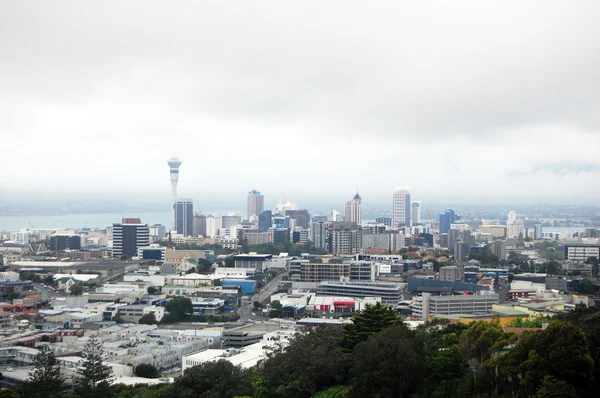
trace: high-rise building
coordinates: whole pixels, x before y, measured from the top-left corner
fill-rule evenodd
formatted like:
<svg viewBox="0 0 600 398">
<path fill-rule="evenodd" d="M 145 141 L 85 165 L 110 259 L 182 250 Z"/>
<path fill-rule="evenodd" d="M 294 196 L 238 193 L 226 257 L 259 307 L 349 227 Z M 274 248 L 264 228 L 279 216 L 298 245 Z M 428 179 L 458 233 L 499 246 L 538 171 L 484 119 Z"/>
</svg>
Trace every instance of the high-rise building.
<svg viewBox="0 0 600 398">
<path fill-rule="evenodd" d="M 259 232 L 265 232 L 269 230 L 272 226 L 272 211 L 270 210 L 262 210 L 258 217 L 258 222 Z"/>
<path fill-rule="evenodd" d="M 418 202 L 413 202 L 411 208 L 411 217 L 412 225 L 417 225 L 421 223 L 421 209 L 420 202 L 416 201 Z"/>
<path fill-rule="evenodd" d="M 445 212 L 440 214 L 439 219 L 440 220 L 439 227 L 440 233 L 448 233 L 448 232 L 451 228 L 451 226 L 457 219 L 455 212 L 453 209 L 449 208 Z"/>
<path fill-rule="evenodd" d="M 333 222 L 337 222 L 344 221 L 344 215 L 343 215 L 338 211 L 334 209 L 332 209 L 329 213 L 328 217 L 328 221 Z"/>
<path fill-rule="evenodd" d="M 362 231 L 360 226 L 355 223 L 345 222 L 341 222 L 334 224 L 330 236 L 330 248 L 332 253 L 337 255 L 342 254 L 355 254 L 359 253 L 362 246 Z"/>
<path fill-rule="evenodd" d="M 74 235 L 58 234 L 50 237 L 50 243 L 49 247 L 50 251 L 55 251 L 55 252 L 67 250 L 77 250 L 81 249 L 81 235 Z"/>
<path fill-rule="evenodd" d="M 307 209 L 299 209 L 295 210 L 286 210 L 284 214 L 292 219 L 296 220 L 297 222 L 295 226 L 300 227 L 303 229 L 308 229 L 310 220 L 310 215 Z"/>
<path fill-rule="evenodd" d="M 411 202 L 410 198 L 409 187 L 405 186 L 394 189 L 393 195 L 393 204 L 392 227 L 409 226 L 411 221 Z"/>
<path fill-rule="evenodd" d="M 179 234 L 185 236 L 193 236 L 193 203 L 192 199 L 177 199 L 174 203 L 173 207 L 174 213 L 174 230 Z"/>
<path fill-rule="evenodd" d="M 490 242 L 488 245 L 489 252 L 497 257 L 500 261 L 506 259 L 506 242 L 502 240 L 495 240 L 497 241 Z"/>
<path fill-rule="evenodd" d="M 542 239 L 543 235 L 543 233 L 542 224 L 537 224 L 535 225 L 534 234 L 534 239 L 537 240 Z"/>
<path fill-rule="evenodd" d="M 311 222 L 319 222 L 321 221 L 326 223 L 330 220 L 328 220 L 328 216 L 322 215 L 312 215 L 311 218 Z"/>
<path fill-rule="evenodd" d="M 362 207 L 360 194 L 356 193 L 352 200 L 346 202 L 345 207 L 345 222 L 354 222 L 360 225 L 362 222 Z"/>
<path fill-rule="evenodd" d="M 170 169 L 170 178 L 172 190 L 172 197 L 174 203 L 177 199 L 177 189 L 179 174 L 179 168 L 182 163 L 178 158 L 174 157 L 167 161 Z"/>
<path fill-rule="evenodd" d="M 316 248 L 322 249 L 328 252 L 328 228 L 329 226 L 327 222 L 320 221 L 318 222 L 310 222 L 310 238 Z"/>
<path fill-rule="evenodd" d="M 514 211 L 509 211 L 507 217 L 507 224 L 509 224 L 513 223 L 517 221 L 517 213 Z"/>
<path fill-rule="evenodd" d="M 201 236 L 205 237 L 206 235 L 206 216 L 198 213 L 197 212 L 194 216 L 193 223 L 193 236 Z"/>
<path fill-rule="evenodd" d="M 228 228 L 241 224 L 241 216 L 232 213 L 228 213 L 228 214 L 222 217 L 222 228 Z"/>
<path fill-rule="evenodd" d="M 521 239 L 525 237 L 525 228 L 523 222 L 519 221 L 515 221 L 508 224 L 508 229 L 507 236 L 513 238 L 519 238 Z"/>
<path fill-rule="evenodd" d="M 387 226 L 391 226 L 392 224 L 392 218 L 390 217 L 376 217 L 375 222 L 379 224 L 383 224 Z"/>
<path fill-rule="evenodd" d="M 219 229 L 222 228 L 222 217 L 218 215 L 213 214 L 209 214 L 206 218 L 206 236 L 213 237 L 218 236 Z"/>
<path fill-rule="evenodd" d="M 140 218 L 124 218 L 121 223 L 114 223 L 112 232 L 113 238 L 113 257 L 120 257 L 124 255 L 130 257 L 137 256 L 138 248 L 148 246 L 150 242 L 149 235 L 149 228 L 147 224 L 142 224 Z"/>
<path fill-rule="evenodd" d="M 248 192 L 247 203 L 247 218 L 250 222 L 257 217 L 260 213 L 260 212 L 264 210 L 264 196 L 260 192 L 256 190 L 251 190 L 253 191 Z"/>
</svg>

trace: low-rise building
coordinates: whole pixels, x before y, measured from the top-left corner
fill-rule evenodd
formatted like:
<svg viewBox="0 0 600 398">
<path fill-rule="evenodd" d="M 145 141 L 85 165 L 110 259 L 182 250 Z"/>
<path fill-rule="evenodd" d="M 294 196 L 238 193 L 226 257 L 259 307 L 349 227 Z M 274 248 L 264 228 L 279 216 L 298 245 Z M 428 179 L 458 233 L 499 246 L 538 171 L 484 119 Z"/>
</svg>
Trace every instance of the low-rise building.
<svg viewBox="0 0 600 398">
<path fill-rule="evenodd" d="M 151 313 L 154 313 L 155 319 L 160 322 L 164 316 L 164 307 L 160 307 L 143 305 L 127 305 L 118 307 L 118 317 L 126 322 L 138 323 L 140 318 L 144 315 Z"/>
</svg>

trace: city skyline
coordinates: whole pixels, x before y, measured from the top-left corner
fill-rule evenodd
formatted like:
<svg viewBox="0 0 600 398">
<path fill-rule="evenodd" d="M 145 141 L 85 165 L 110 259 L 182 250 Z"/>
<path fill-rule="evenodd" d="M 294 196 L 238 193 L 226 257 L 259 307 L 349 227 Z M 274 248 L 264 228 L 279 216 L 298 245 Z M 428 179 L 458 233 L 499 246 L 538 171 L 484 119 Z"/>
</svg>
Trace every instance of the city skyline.
<svg viewBox="0 0 600 398">
<path fill-rule="evenodd" d="M 3 3 L 0 14 L 5 40 L 0 42 L 3 58 L 0 67 L 0 104 L 8 116 L 0 119 L 5 146 L 4 163 L 19 166 L 0 176 L 0 200 L 78 196 L 81 200 L 119 197 L 135 201 L 149 196 L 170 197 L 161 184 L 167 172 L 163 162 L 175 153 L 186 162 L 178 184 L 185 196 L 217 199 L 239 193 L 239 187 L 256 186 L 276 197 L 287 197 L 297 201 L 346 201 L 348 192 L 358 187 L 364 199 L 386 199 L 390 187 L 407 183 L 421 200 L 443 203 L 597 203 L 600 164 L 595 158 L 600 142 L 600 120 L 596 111 L 600 102 L 600 82 L 594 75 L 600 67 L 598 26 L 595 20 L 600 4 L 551 6 L 545 1 L 489 6 L 470 2 L 401 4 L 389 3 L 376 8 L 363 3 L 344 9 L 319 3 L 319 18 L 307 6 L 272 2 L 242 5 L 235 15 L 226 4 L 166 7 L 152 2 L 110 6 L 85 2 L 78 4 L 59 2 L 38 5 L 34 11 L 20 3 Z M 303 162 L 300 167 L 278 167 L 278 158 L 262 152 L 266 145 L 293 161 Z M 353 168 L 351 182 L 341 177 L 352 153 L 361 166 Z M 116 145 L 126 149 L 126 156 L 112 156 Z M 543 11 L 544 18 L 530 18 Z"/>
</svg>

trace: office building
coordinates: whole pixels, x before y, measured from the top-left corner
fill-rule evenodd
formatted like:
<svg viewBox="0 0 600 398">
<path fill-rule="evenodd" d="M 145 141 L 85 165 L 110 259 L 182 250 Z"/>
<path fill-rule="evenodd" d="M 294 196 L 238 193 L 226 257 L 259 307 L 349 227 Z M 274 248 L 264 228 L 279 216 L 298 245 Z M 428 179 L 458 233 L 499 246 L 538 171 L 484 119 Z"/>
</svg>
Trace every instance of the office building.
<svg viewBox="0 0 600 398">
<path fill-rule="evenodd" d="M 56 252 L 60 251 L 69 250 L 77 250 L 81 249 L 81 236 L 73 234 L 74 235 L 54 235 L 50 237 L 50 243 L 49 247 L 50 251 Z"/>
<path fill-rule="evenodd" d="M 439 217 L 439 225 L 440 233 L 447 233 L 451 229 L 451 225 L 455 222 L 457 218 L 454 210 L 449 208 L 445 212 L 440 214 Z"/>
<path fill-rule="evenodd" d="M 173 229 L 179 234 L 183 236 L 193 236 L 193 203 L 192 199 L 177 199 L 174 203 L 173 207 L 174 221 Z"/>
<path fill-rule="evenodd" d="M 508 237 L 511 238 L 525 238 L 525 228 L 523 222 L 519 221 L 515 221 L 508 224 Z"/>
<path fill-rule="evenodd" d="M 344 221 L 344 215 L 342 214 L 338 211 L 334 209 L 332 209 L 329 213 L 328 217 L 328 221 L 333 222 L 339 222 Z"/>
<path fill-rule="evenodd" d="M 140 218 L 123 218 L 122 223 L 118 223 L 113 224 L 113 229 L 112 233 L 113 237 L 113 257 L 119 257 L 124 256 L 133 257 L 137 255 L 138 248 L 148 246 L 150 242 L 149 235 L 149 228 L 147 224 L 142 224 Z"/>
<path fill-rule="evenodd" d="M 291 219 L 296 221 L 295 227 L 299 227 L 303 229 L 309 229 L 310 215 L 307 209 L 294 209 L 292 210 L 285 210 L 285 215 Z"/>
<path fill-rule="evenodd" d="M 418 202 L 413 202 L 411 206 L 411 216 L 412 226 L 421 224 L 421 203 L 417 201 Z"/>
<path fill-rule="evenodd" d="M 362 231 L 360 226 L 355 223 L 343 222 L 335 223 L 330 234 L 330 249 L 333 254 L 355 254 L 359 253 L 362 246 Z"/>
<path fill-rule="evenodd" d="M 213 237 L 218 236 L 219 229 L 223 228 L 222 227 L 222 217 L 218 215 L 212 214 L 210 214 L 206 216 L 206 236 Z"/>
<path fill-rule="evenodd" d="M 411 202 L 410 198 L 409 187 L 405 186 L 403 187 L 395 188 L 393 195 L 393 210 L 392 221 L 393 227 L 406 226 L 410 226 L 411 220 Z"/>
<path fill-rule="evenodd" d="M 201 214 L 196 213 L 194 216 L 193 223 L 193 236 L 197 237 L 200 236 L 204 237 L 207 236 L 206 220 L 206 216 Z"/>
<path fill-rule="evenodd" d="M 499 295 L 495 293 L 483 294 L 461 295 L 446 295 L 434 296 L 429 293 L 423 293 L 422 296 L 415 297 L 411 306 L 414 315 L 421 316 L 423 320 L 428 320 L 430 315 L 474 314 L 488 314 L 491 312 L 493 305 L 499 303 Z"/>
<path fill-rule="evenodd" d="M 600 259 L 600 239 L 569 239 L 565 241 L 565 260 L 577 262 L 583 262 L 591 257 L 596 259 Z"/>
<path fill-rule="evenodd" d="M 304 229 L 299 227 L 295 227 L 290 233 L 290 239 L 291 243 L 295 244 L 298 243 L 305 243 L 309 241 L 310 237 L 310 229 Z"/>
<path fill-rule="evenodd" d="M 402 286 L 393 283 L 371 282 L 355 282 L 333 281 L 325 281 L 320 283 L 317 288 L 317 296 L 326 296 L 349 297 L 357 298 L 372 297 L 381 297 L 383 303 L 387 305 L 395 307 L 402 299 Z"/>
<path fill-rule="evenodd" d="M 493 238 L 506 237 L 507 235 L 507 230 L 506 226 L 502 225 L 482 225 L 479 229 L 480 232 L 486 234 L 490 234 Z"/>
<path fill-rule="evenodd" d="M 534 234 L 534 238 L 535 240 L 539 240 L 542 239 L 543 235 L 543 231 L 542 226 L 541 224 L 537 224 L 535 225 Z"/>
<path fill-rule="evenodd" d="M 316 248 L 321 249 L 328 251 L 328 232 L 329 224 L 326 222 L 321 221 L 317 222 L 310 222 L 310 239 L 313 243 Z"/>
<path fill-rule="evenodd" d="M 323 222 L 327 223 L 328 221 L 328 216 L 322 215 L 315 215 L 311 216 L 311 222 L 317 222 L 317 223 L 322 221 Z"/>
<path fill-rule="evenodd" d="M 517 213 L 514 211 L 509 211 L 507 215 L 507 224 L 509 224 L 513 223 L 517 221 Z"/>
<path fill-rule="evenodd" d="M 392 218 L 390 217 L 377 217 L 374 221 L 378 224 L 383 224 L 387 226 L 391 226 L 392 224 Z"/>
<path fill-rule="evenodd" d="M 351 267 L 349 263 L 333 262 L 326 263 L 318 262 L 303 262 L 300 264 L 301 272 L 301 282 L 311 282 L 334 281 L 346 281 L 350 280 L 350 273 Z"/>
<path fill-rule="evenodd" d="M 362 207 L 360 194 L 356 193 L 352 200 L 346 202 L 345 207 L 345 222 L 352 222 L 356 223 L 360 225 L 362 222 Z"/>
<path fill-rule="evenodd" d="M 500 260 L 505 260 L 506 258 L 506 242 L 502 240 L 495 240 L 497 241 L 490 242 L 488 245 L 489 252 L 495 256 Z"/>
<path fill-rule="evenodd" d="M 170 170 L 170 178 L 172 190 L 172 199 L 174 203 L 177 199 L 177 188 L 179 176 L 179 169 L 182 163 L 180 160 L 173 156 L 168 162 Z"/>
<path fill-rule="evenodd" d="M 260 213 L 260 212 L 264 210 L 264 196 L 260 192 L 256 190 L 251 190 L 253 191 L 248 192 L 247 203 L 247 220 L 251 221 L 256 219 Z"/>
<path fill-rule="evenodd" d="M 153 241 L 163 240 L 166 236 L 166 227 L 163 225 L 159 224 L 155 224 L 155 225 L 150 226 L 149 230 L 150 232 L 150 240 Z"/>
<path fill-rule="evenodd" d="M 222 228 L 227 228 L 234 227 L 240 224 L 241 224 L 242 220 L 241 221 L 241 216 L 231 213 L 226 214 L 228 215 L 222 216 Z"/>
<path fill-rule="evenodd" d="M 272 211 L 270 210 L 265 210 L 261 211 L 258 217 L 258 224 L 259 232 L 265 232 L 269 230 L 272 226 Z"/>
<path fill-rule="evenodd" d="M 460 266 L 446 266 L 439 269 L 439 280 L 444 281 L 462 281 L 464 273 L 464 267 Z"/>
</svg>

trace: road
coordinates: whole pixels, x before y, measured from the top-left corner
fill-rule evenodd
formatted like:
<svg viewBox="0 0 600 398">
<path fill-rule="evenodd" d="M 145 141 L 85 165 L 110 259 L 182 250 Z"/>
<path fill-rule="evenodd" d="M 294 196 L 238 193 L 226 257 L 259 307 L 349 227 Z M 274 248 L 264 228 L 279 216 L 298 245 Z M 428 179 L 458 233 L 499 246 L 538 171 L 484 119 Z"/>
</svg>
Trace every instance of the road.
<svg viewBox="0 0 600 398">
<path fill-rule="evenodd" d="M 284 277 L 288 275 L 288 271 L 286 270 L 277 275 L 264 286 L 259 292 L 248 298 L 242 301 L 242 306 L 238 310 L 238 314 L 243 322 L 250 318 L 253 310 L 253 303 L 256 301 L 260 302 L 261 304 L 269 298 L 277 289 L 279 284 Z"/>
</svg>

